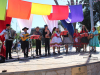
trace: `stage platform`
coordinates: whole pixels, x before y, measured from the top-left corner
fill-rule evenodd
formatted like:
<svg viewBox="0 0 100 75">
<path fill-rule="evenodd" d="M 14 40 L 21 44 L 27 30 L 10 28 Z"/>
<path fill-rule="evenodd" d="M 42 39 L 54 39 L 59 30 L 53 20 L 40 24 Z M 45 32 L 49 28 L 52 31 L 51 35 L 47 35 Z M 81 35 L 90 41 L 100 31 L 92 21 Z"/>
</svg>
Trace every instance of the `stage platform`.
<svg viewBox="0 0 100 75">
<path fill-rule="evenodd" d="M 92 52 L 92 56 L 91 58 L 87 57 L 90 55 L 88 54 L 90 53 L 86 52 L 75 53 L 75 49 L 73 47 L 71 51 L 70 49 L 68 54 L 63 53 L 63 48 L 62 50 L 62 54 L 58 55 L 54 55 L 45 57 L 42 57 L 30 59 L 25 59 L 21 61 L 22 60 L 18 61 L 8 62 L 7 61 L 4 63 L 0 63 L 0 75 L 100 75 L 100 49 L 98 46 L 97 51 L 96 53 Z M 3 73 L 2 72 L 3 70 L 7 70 L 7 72 Z M 23 56 L 23 52 L 22 55 L 20 52 L 19 55 L 21 57 Z M 11 54 L 13 55 L 14 58 L 16 54 L 15 53 Z M 13 58 L 12 60 L 14 60 Z M 76 70 L 78 71 L 75 71 Z"/>
</svg>

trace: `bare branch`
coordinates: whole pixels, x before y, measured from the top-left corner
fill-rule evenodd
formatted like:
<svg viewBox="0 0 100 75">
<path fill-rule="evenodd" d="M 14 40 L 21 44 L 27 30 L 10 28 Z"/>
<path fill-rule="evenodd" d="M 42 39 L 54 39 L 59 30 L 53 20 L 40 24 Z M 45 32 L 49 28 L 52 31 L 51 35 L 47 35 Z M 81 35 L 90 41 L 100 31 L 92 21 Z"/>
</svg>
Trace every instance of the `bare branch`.
<svg viewBox="0 0 100 75">
<path fill-rule="evenodd" d="M 68 2 L 67 0 L 68 4 L 69 6 L 70 4 L 69 0 Z"/>
<path fill-rule="evenodd" d="M 81 3 L 85 0 L 82 0 L 78 3 L 81 4 L 83 4 Z"/>
<path fill-rule="evenodd" d="M 58 0 L 54 0 L 57 6 L 58 5 L 59 5 L 57 1 Z"/>
</svg>

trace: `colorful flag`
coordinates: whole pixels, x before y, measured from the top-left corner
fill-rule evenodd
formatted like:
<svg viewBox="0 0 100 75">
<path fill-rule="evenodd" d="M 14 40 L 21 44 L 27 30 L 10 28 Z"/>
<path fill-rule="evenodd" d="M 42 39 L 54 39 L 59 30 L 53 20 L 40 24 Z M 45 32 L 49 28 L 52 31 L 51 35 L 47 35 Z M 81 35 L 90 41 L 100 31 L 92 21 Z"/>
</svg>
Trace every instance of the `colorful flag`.
<svg viewBox="0 0 100 75">
<path fill-rule="evenodd" d="M 29 20 L 21 19 L 17 19 L 19 27 L 20 27 L 21 32 L 23 31 L 21 30 L 25 27 L 29 28 L 28 33 L 32 32 L 31 31 L 33 18 L 33 14 L 32 13 Z"/>
<path fill-rule="evenodd" d="M 7 16 L 10 17 L 24 19 L 29 19 L 30 18 L 31 10 L 31 4 L 33 3 L 29 2 L 28 2 L 20 0 L 8 0 L 8 5 Z"/>
<path fill-rule="evenodd" d="M 52 34 L 52 31 L 54 27 L 58 28 L 58 20 L 49 20 L 47 16 L 43 16 L 43 18 L 46 24 L 47 24 L 50 31 Z"/>
<path fill-rule="evenodd" d="M 6 10 L 7 0 L 0 0 L 0 20 L 5 20 Z"/>
<path fill-rule="evenodd" d="M 69 14 L 69 10 L 68 6 L 64 6 L 60 5 L 61 6 L 57 5 L 53 5 L 53 13 L 52 13 L 48 16 L 49 20 L 63 20 L 68 18 Z"/>
<path fill-rule="evenodd" d="M 33 3 L 32 2 L 31 14 L 44 15 L 50 15 L 52 9 L 52 5 L 43 4 Z"/>
<path fill-rule="evenodd" d="M 73 5 L 69 6 L 70 8 L 71 13 L 69 13 L 69 15 L 68 19 L 64 20 L 68 23 L 72 23 L 79 22 L 83 21 L 84 17 L 83 14 L 82 5 Z"/>
</svg>

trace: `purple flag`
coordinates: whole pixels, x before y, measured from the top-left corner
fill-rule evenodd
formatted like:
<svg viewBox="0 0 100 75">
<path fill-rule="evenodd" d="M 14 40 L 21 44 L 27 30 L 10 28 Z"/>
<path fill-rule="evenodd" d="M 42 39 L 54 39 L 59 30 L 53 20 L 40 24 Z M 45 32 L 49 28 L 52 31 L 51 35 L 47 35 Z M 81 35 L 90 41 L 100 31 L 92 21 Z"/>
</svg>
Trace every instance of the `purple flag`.
<svg viewBox="0 0 100 75">
<path fill-rule="evenodd" d="M 73 5 L 69 6 L 71 14 L 70 12 L 69 15 L 68 19 L 64 20 L 68 23 L 72 23 L 79 22 L 83 21 L 84 17 L 83 14 L 82 5 Z"/>
</svg>

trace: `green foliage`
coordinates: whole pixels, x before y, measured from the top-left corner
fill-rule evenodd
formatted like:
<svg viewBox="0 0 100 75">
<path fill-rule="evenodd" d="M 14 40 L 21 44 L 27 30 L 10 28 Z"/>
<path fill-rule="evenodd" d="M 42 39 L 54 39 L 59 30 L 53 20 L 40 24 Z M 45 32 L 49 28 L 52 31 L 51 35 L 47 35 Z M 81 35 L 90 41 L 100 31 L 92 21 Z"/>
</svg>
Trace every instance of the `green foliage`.
<svg viewBox="0 0 100 75">
<path fill-rule="evenodd" d="M 97 28 L 99 35 L 99 41 L 100 39 L 100 26 L 98 27 Z"/>
<path fill-rule="evenodd" d="M 20 33 L 22 32 L 15 33 L 17 34 L 15 37 L 15 39 L 20 40 Z"/>
<path fill-rule="evenodd" d="M 98 37 L 100 41 L 100 32 L 99 34 L 99 37 Z"/>
<path fill-rule="evenodd" d="M 100 32 L 100 26 L 96 28 L 98 31 L 99 34 Z"/>
<path fill-rule="evenodd" d="M 32 41 L 32 46 L 36 46 L 36 40 L 34 38 Z"/>
<path fill-rule="evenodd" d="M 61 25 L 64 29 L 64 27 L 59 19 L 58 24 L 59 25 Z"/>
<path fill-rule="evenodd" d="M 83 14 L 84 12 L 84 20 L 80 23 L 86 26 L 89 31 L 91 30 L 91 26 L 90 17 L 90 7 L 92 7 L 88 4 L 84 4 L 86 5 L 83 5 L 84 10 Z M 100 1 L 93 3 L 93 15 L 94 25 L 96 25 L 96 24 L 100 19 Z M 89 3 L 89 0 L 84 0 L 84 3 Z M 92 0 L 94 1 L 96 0 Z"/>
</svg>

